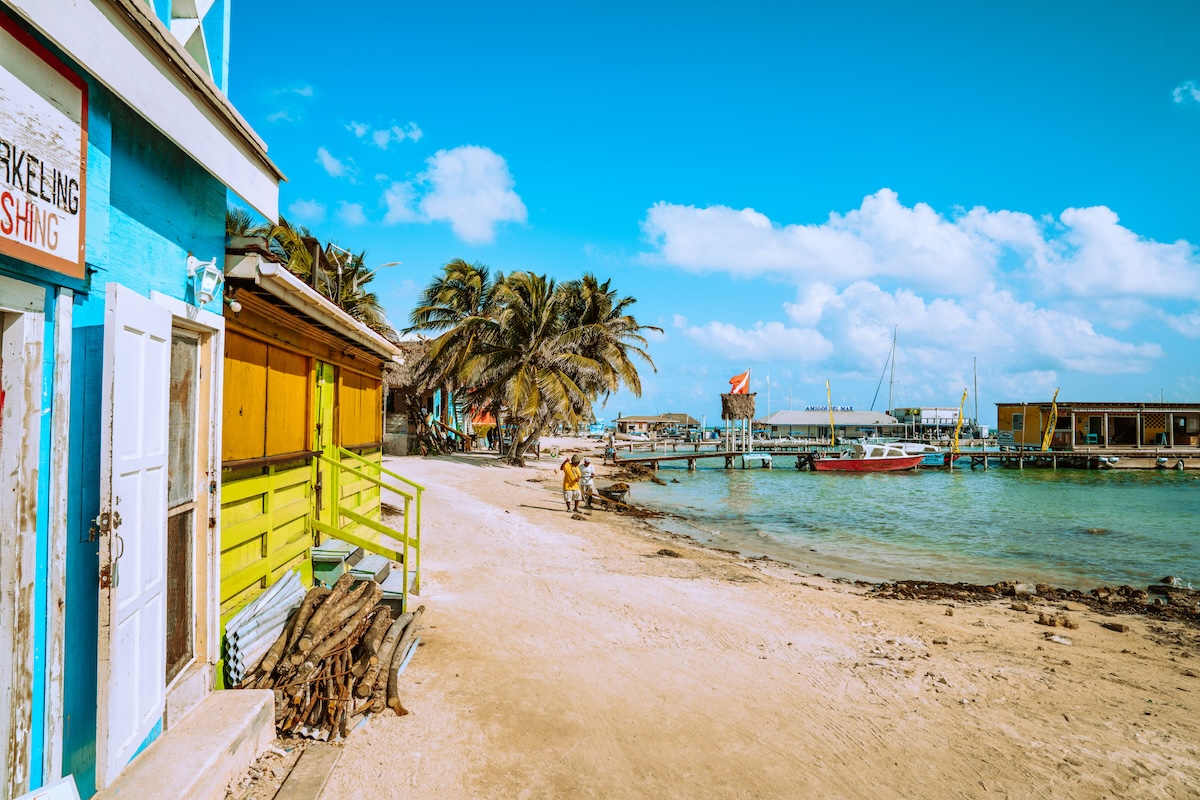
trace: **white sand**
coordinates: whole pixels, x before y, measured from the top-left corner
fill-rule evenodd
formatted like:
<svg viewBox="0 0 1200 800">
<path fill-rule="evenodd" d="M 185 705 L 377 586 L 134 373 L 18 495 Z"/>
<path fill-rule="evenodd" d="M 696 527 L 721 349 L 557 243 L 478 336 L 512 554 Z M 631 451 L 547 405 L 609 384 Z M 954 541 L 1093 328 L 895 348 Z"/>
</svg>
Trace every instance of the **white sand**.
<svg viewBox="0 0 1200 800">
<path fill-rule="evenodd" d="M 1101 628 L 1093 612 L 1069 611 L 1081 628 L 1055 631 L 1073 644 L 1049 643 L 1034 615 L 1013 611 L 1004 603 L 957 607 L 869 598 L 852 586 L 802 575 L 783 565 L 739 560 L 657 532 L 649 525 L 600 512 L 576 522 L 563 510 L 556 461 L 521 469 L 499 466 L 491 455 L 395 460 L 401 473 L 426 484 L 422 595 L 426 627 L 416 656 L 402 680 L 408 717 L 378 716 L 351 737 L 323 798 L 699 798 L 1186 797 L 1200 792 L 1200 685 L 1196 630 L 1122 617 L 1134 630 L 1123 634 Z M 655 554 L 664 547 L 681 554 L 677 559 Z"/>
</svg>

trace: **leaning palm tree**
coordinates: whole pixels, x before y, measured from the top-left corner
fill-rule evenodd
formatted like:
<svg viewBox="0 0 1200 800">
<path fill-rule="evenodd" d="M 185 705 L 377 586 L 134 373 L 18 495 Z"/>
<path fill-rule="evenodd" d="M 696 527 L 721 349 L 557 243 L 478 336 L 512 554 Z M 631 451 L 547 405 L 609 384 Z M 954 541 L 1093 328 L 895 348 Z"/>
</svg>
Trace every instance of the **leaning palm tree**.
<svg viewBox="0 0 1200 800">
<path fill-rule="evenodd" d="M 459 381 L 465 359 L 476 350 L 483 323 L 495 318 L 499 310 L 496 300 L 498 286 L 503 282 L 503 275 L 493 278 L 488 267 L 480 263 L 470 264 L 461 259 L 454 259 L 443 266 L 441 274 L 434 278 L 426 288 L 410 316 L 411 326 L 405 331 L 440 333 L 416 371 L 419 383 L 429 386 L 445 385 L 453 391 L 464 387 Z"/>
<path fill-rule="evenodd" d="M 579 350 L 583 329 L 567 325 L 563 310 L 563 297 L 552 279 L 526 272 L 518 272 L 508 276 L 497 288 L 498 314 L 479 323 L 476 346 L 463 362 L 456 377 L 462 384 L 476 387 L 468 394 L 476 402 L 492 399 L 504 405 L 515 428 L 507 460 L 515 464 L 523 463 L 524 450 L 556 419 L 575 424 L 590 405 L 591 398 L 584 387 L 602 370 L 601 366 Z"/>
</svg>

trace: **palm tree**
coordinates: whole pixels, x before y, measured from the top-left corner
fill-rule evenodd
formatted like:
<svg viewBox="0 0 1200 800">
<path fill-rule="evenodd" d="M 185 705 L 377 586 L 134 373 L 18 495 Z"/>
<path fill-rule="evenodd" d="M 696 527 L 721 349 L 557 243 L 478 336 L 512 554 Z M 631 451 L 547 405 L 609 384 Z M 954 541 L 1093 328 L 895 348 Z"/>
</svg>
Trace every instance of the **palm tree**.
<svg viewBox="0 0 1200 800">
<path fill-rule="evenodd" d="M 633 297 L 619 298 L 616 290 L 611 288 L 611 279 L 601 283 L 593 273 L 585 273 L 580 280 L 567 282 L 561 286 L 569 325 L 587 329 L 581 341 L 581 351 L 602 366 L 601 372 L 588 387 L 595 395 L 607 397 L 624 385 L 636 396 L 641 396 L 640 376 L 631 356 L 636 356 L 655 370 L 654 363 L 646 349 L 648 344 L 644 332 L 663 332 L 659 327 L 641 325 L 628 311 L 636 301 Z"/>
<path fill-rule="evenodd" d="M 522 463 L 525 450 L 556 418 L 574 425 L 590 406 L 591 398 L 585 388 L 603 368 L 582 352 L 580 346 L 584 329 L 568 325 L 563 306 L 565 298 L 552 279 L 527 272 L 516 272 L 504 279 L 496 289 L 497 314 L 480 323 L 476 346 L 464 361 L 457 377 L 463 384 L 475 387 L 468 395 L 476 402 L 490 398 L 504 404 L 515 427 L 512 445 L 506 457 L 510 463 Z"/>
</svg>

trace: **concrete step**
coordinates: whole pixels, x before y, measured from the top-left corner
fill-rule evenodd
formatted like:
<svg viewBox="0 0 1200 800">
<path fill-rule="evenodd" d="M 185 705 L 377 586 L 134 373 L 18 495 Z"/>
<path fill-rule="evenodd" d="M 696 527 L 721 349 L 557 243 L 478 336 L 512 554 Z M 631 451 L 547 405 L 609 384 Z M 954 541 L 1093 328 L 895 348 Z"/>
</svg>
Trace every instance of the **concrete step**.
<svg viewBox="0 0 1200 800">
<path fill-rule="evenodd" d="M 399 599 L 405 594 L 405 571 L 402 569 L 398 571 L 394 571 L 385 579 L 381 583 L 382 592 L 385 599 Z"/>
<path fill-rule="evenodd" d="M 168 730 L 135 759 L 109 788 L 96 796 L 96 800 L 163 800 L 167 798 L 187 798 L 191 800 L 224 800 L 227 786 L 231 780 L 243 774 L 276 737 L 273 692 L 268 690 L 231 690 L 211 693 L 196 707 Z"/>
</svg>

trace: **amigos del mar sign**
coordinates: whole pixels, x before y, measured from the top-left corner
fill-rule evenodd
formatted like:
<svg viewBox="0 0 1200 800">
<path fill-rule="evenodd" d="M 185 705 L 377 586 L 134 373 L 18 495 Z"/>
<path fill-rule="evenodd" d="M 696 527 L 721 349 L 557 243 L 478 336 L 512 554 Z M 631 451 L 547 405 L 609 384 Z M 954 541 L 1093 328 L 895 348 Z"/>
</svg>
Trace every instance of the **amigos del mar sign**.
<svg viewBox="0 0 1200 800">
<path fill-rule="evenodd" d="M 84 277 L 86 158 L 86 84 L 7 16 L 0 11 L 0 252 L 13 258 L 80 279 Z"/>
</svg>

